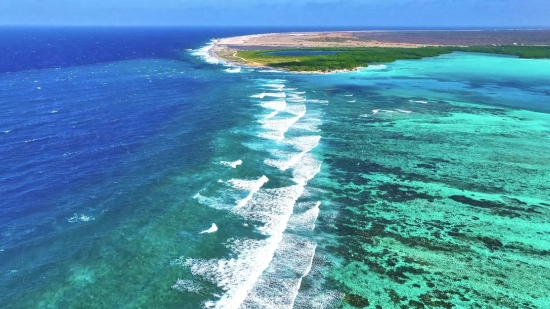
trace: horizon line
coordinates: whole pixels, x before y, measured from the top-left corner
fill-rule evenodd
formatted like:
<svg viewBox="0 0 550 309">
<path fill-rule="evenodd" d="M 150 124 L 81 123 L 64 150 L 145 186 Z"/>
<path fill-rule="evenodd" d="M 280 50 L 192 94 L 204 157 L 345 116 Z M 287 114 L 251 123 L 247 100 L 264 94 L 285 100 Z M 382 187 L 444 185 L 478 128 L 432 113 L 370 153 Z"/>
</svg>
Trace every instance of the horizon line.
<svg viewBox="0 0 550 309">
<path fill-rule="evenodd" d="M 260 28 L 299 29 L 328 29 L 339 30 L 350 29 L 349 31 L 367 31 L 371 30 L 386 31 L 396 30 L 409 31 L 420 30 L 447 31 L 451 30 L 458 31 L 462 30 L 466 31 L 481 30 L 550 30 L 550 26 L 484 26 L 409 26 L 381 26 L 356 25 L 342 26 L 335 25 L 319 26 L 297 25 L 206 25 L 170 25 L 148 24 L 139 25 L 135 24 L 114 24 L 110 25 L 106 24 L 0 24 L 1 28 L 208 28 L 212 29 L 225 28 L 225 29 L 248 28 L 253 27 Z"/>
</svg>

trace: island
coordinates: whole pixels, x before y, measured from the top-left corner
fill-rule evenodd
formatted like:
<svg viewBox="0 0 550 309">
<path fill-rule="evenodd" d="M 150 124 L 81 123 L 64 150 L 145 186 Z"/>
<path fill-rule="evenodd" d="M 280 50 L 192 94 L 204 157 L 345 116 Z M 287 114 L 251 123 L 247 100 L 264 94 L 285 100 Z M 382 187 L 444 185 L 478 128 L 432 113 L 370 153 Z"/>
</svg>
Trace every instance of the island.
<svg viewBox="0 0 550 309">
<path fill-rule="evenodd" d="M 346 72 L 357 70 L 362 67 L 405 59 L 418 59 L 456 52 L 474 52 L 500 54 L 533 59 L 550 58 L 550 30 L 488 30 L 454 31 L 360 31 L 274 33 L 242 36 L 216 40 L 210 52 L 212 56 L 234 65 L 266 67 L 294 72 L 319 73 Z"/>
</svg>

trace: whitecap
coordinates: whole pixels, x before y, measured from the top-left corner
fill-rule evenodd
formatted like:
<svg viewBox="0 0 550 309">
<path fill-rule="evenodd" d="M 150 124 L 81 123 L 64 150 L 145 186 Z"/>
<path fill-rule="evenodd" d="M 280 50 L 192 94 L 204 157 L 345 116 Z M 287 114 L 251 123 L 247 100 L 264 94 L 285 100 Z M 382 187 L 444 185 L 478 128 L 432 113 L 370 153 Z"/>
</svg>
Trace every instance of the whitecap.
<svg viewBox="0 0 550 309">
<path fill-rule="evenodd" d="M 237 73 L 241 72 L 241 67 L 231 67 L 225 70 L 225 71 L 229 73 Z"/>
<path fill-rule="evenodd" d="M 309 99 L 306 102 L 312 103 L 327 104 L 330 102 L 327 100 L 310 99 Z"/>
<path fill-rule="evenodd" d="M 171 288 L 180 292 L 186 292 L 199 293 L 202 289 L 202 287 L 197 283 L 193 281 L 189 280 L 177 279 L 176 283 L 171 287 Z"/>
<path fill-rule="evenodd" d="M 204 60 L 206 62 L 212 64 L 220 64 L 220 60 L 217 58 L 211 55 L 211 50 L 214 46 L 216 40 L 212 40 L 210 43 L 198 49 L 194 50 L 191 51 L 190 54 L 197 56 Z"/>
<path fill-rule="evenodd" d="M 307 110 L 305 105 L 301 104 L 295 104 L 291 105 L 287 105 L 286 109 L 284 111 L 291 114 L 302 117 L 305 115 Z"/>
<path fill-rule="evenodd" d="M 288 100 L 292 102 L 303 102 L 308 101 L 302 96 L 297 94 L 291 93 L 287 93 L 287 100 Z"/>
<path fill-rule="evenodd" d="M 286 96 L 287 95 L 283 92 L 272 93 L 262 92 L 264 93 L 260 93 L 256 94 L 250 96 L 253 98 L 258 98 L 262 99 L 265 97 L 270 97 L 285 98 Z"/>
<path fill-rule="evenodd" d="M 237 207 L 241 207 L 247 204 L 251 200 L 255 193 L 259 191 L 264 184 L 270 180 L 264 175 L 260 178 L 256 180 L 252 180 L 232 179 L 227 182 L 234 188 L 240 190 L 249 191 L 249 194 L 244 198 L 237 202 Z"/>
<path fill-rule="evenodd" d="M 228 161 L 220 161 L 220 164 L 225 166 L 235 168 L 243 163 L 243 161 L 242 160 L 238 160 L 236 161 L 232 161 L 234 162 Z"/>
<path fill-rule="evenodd" d="M 72 223 L 79 222 L 87 222 L 95 220 L 95 218 L 91 216 L 83 215 L 78 215 L 76 212 L 72 217 L 68 219 L 68 222 Z"/>
<path fill-rule="evenodd" d="M 279 91 L 282 91 L 285 86 L 285 84 L 279 83 L 267 83 L 269 84 L 265 84 L 264 86 L 269 88 L 273 88 Z"/>
<path fill-rule="evenodd" d="M 285 143 L 288 144 L 292 145 L 295 149 L 299 150 L 302 152 L 308 152 L 317 147 L 319 142 L 321 138 L 321 136 L 317 135 L 306 135 L 308 136 L 303 136 L 293 137 L 285 140 Z"/>
<path fill-rule="evenodd" d="M 317 202 L 309 203 L 304 203 L 308 209 L 306 211 L 299 213 L 294 213 L 289 223 L 288 228 L 295 231 L 309 231 L 314 230 L 316 221 L 319 215 L 321 202 Z"/>
<path fill-rule="evenodd" d="M 264 271 L 268 268 L 274 256 L 276 250 L 283 239 L 283 233 L 293 212 L 293 206 L 304 190 L 303 186 L 297 185 L 274 189 L 263 189 L 248 203 L 234 209 L 233 212 L 249 220 L 264 223 L 256 229 L 263 234 L 270 237 L 263 239 L 230 239 L 226 245 L 237 257 L 226 259 L 214 259 L 208 260 L 187 258 L 183 256 L 172 261 L 171 265 L 189 268 L 193 275 L 200 276 L 212 282 L 222 289 L 225 293 L 216 301 L 209 301 L 208 305 L 215 308 L 234 309 L 240 308 Z"/>
<path fill-rule="evenodd" d="M 285 100 L 278 100 L 274 101 L 267 101 L 260 103 L 260 106 L 264 107 L 262 108 L 271 109 L 277 111 L 284 111 L 287 106 L 287 104 Z"/>
<path fill-rule="evenodd" d="M 211 227 L 209 229 L 201 231 L 201 232 L 198 233 L 200 234 L 209 233 L 213 233 L 219 230 L 218 229 L 218 228 L 216 224 L 214 223 L 212 223 Z"/>
<path fill-rule="evenodd" d="M 261 132 L 256 135 L 266 139 L 278 140 L 282 140 L 286 137 L 284 135 L 292 125 L 302 117 L 302 114 L 294 117 L 289 118 L 275 119 L 263 119 L 259 120 L 263 129 L 268 132 Z"/>
<path fill-rule="evenodd" d="M 271 262 L 267 268 L 258 279 L 242 304 L 240 308 L 275 309 L 291 309 L 297 296 L 302 280 L 310 271 L 312 266 L 316 248 L 316 244 L 302 237 L 286 234 L 285 233 L 279 245 L 275 251 Z"/>
</svg>

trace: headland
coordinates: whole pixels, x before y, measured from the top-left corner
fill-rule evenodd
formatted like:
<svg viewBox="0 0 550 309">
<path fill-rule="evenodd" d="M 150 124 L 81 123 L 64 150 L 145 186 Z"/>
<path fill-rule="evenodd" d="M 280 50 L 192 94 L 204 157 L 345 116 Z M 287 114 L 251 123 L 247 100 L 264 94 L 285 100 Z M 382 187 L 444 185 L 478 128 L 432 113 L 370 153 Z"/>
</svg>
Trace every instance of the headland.
<svg viewBox="0 0 550 309">
<path fill-rule="evenodd" d="M 296 72 L 319 73 L 350 71 L 376 63 L 390 62 L 401 59 L 420 59 L 426 57 L 432 57 L 456 51 L 493 53 L 515 56 L 522 58 L 550 58 L 550 30 L 499 30 L 435 31 L 350 31 L 328 32 L 298 32 L 259 34 L 225 38 L 217 40 L 210 52 L 214 56 L 232 64 L 239 65 L 276 68 Z M 286 51 L 294 51 L 294 53 L 282 53 Z"/>
</svg>

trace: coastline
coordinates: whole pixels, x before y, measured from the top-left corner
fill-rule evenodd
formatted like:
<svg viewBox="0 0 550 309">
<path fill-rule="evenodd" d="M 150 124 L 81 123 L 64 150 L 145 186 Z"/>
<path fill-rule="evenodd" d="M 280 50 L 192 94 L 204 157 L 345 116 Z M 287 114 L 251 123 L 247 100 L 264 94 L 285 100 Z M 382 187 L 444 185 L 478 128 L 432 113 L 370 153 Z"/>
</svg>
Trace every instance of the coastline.
<svg viewBox="0 0 550 309">
<path fill-rule="evenodd" d="M 414 48 L 430 46 L 432 45 L 403 43 L 397 42 L 382 42 L 370 40 L 364 41 L 360 41 L 354 38 L 355 33 L 366 33 L 363 31 L 336 31 L 334 32 L 298 32 L 278 33 L 256 34 L 223 38 L 214 40 L 211 47 L 208 51 L 209 56 L 216 58 L 219 62 L 226 63 L 232 66 L 244 67 L 254 69 L 265 69 L 274 70 L 287 73 L 302 74 L 324 74 L 347 73 L 359 72 L 364 67 L 360 66 L 350 69 L 342 69 L 322 71 L 293 71 L 286 69 L 275 68 L 265 64 L 252 61 L 237 56 L 236 54 L 246 48 L 255 47 L 259 48 L 288 49 L 313 48 L 325 47 L 329 48 L 340 47 L 386 47 L 393 48 L 397 47 L 406 48 Z"/>
<path fill-rule="evenodd" d="M 286 69 L 276 68 L 260 63 L 246 60 L 246 59 L 236 56 L 236 53 L 240 50 L 233 49 L 223 45 L 219 44 L 220 39 L 213 40 L 213 45 L 207 50 L 208 56 L 216 59 L 219 63 L 223 63 L 233 67 L 242 67 L 250 69 L 258 69 L 269 70 L 275 72 L 298 74 L 325 74 L 348 73 L 358 72 L 364 67 L 357 67 L 352 70 L 343 69 L 341 70 L 331 70 L 323 72 L 321 71 L 293 71 Z"/>
<path fill-rule="evenodd" d="M 376 31 L 295 32 L 258 34 L 230 37 L 213 40 L 207 52 L 208 56 L 231 66 L 273 70 L 301 74 L 324 74 L 357 72 L 371 63 L 391 62 L 402 59 L 420 59 L 458 51 L 512 55 L 521 58 L 550 58 L 550 31 L 522 30 L 480 31 L 444 30 L 402 31 Z M 290 50 L 305 50 L 303 54 L 284 55 L 267 55 L 266 51 L 287 51 Z M 319 53 L 315 54 L 315 50 L 322 51 L 324 48 L 337 51 L 333 54 L 325 55 Z M 548 38 L 544 35 L 548 32 Z"/>
</svg>

